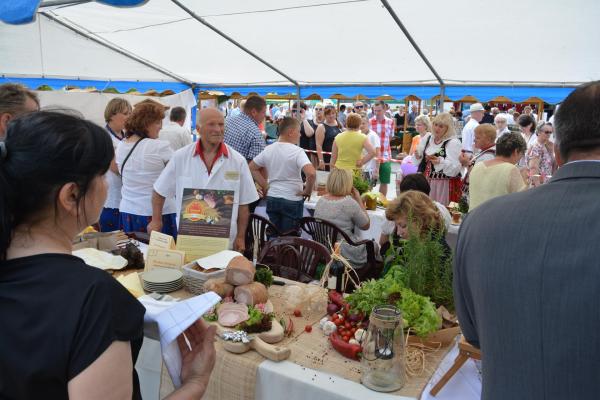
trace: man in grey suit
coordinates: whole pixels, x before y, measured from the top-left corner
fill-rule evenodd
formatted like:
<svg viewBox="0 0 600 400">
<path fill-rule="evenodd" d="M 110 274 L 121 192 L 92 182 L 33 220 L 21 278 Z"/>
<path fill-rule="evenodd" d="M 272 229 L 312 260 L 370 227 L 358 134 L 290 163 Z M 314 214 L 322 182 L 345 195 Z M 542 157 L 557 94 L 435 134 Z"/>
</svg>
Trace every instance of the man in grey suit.
<svg viewBox="0 0 600 400">
<path fill-rule="evenodd" d="M 600 399 L 600 93 L 600 80 L 580 86 L 567 97 L 555 116 L 555 151 L 559 169 L 548 183 L 537 188 L 493 199 L 476 208 L 464 221 L 459 234 L 454 265 L 454 293 L 457 312 L 465 339 L 482 350 L 482 400 L 555 399 Z"/>
</svg>

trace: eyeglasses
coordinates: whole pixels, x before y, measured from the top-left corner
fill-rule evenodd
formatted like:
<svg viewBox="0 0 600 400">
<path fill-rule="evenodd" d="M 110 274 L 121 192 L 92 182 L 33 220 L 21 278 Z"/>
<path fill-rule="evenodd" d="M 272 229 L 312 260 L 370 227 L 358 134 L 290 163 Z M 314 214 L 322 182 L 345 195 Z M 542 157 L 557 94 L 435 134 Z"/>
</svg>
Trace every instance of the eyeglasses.
<svg viewBox="0 0 600 400">
<path fill-rule="evenodd" d="M 329 105 L 325 106 L 326 111 L 327 110 L 331 109 L 335 109 L 335 106 L 333 105 Z"/>
<path fill-rule="evenodd" d="M 324 109 L 322 108 L 316 108 L 313 110 L 317 111 L 321 111 Z"/>
<path fill-rule="evenodd" d="M 554 133 L 552 132 L 554 131 L 542 130 L 541 133 L 550 134 Z"/>
<path fill-rule="evenodd" d="M 357 109 L 362 109 L 365 107 L 363 105 L 359 105 L 354 107 Z"/>
</svg>

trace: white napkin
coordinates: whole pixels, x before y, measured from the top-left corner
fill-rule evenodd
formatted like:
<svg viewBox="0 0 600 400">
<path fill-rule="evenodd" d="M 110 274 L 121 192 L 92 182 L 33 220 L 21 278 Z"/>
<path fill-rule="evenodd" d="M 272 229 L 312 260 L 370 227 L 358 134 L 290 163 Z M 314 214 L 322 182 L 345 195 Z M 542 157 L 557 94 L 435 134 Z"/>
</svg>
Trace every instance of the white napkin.
<svg viewBox="0 0 600 400">
<path fill-rule="evenodd" d="M 147 295 L 143 296 L 137 299 L 146 307 L 146 312 L 144 318 L 145 325 L 158 325 L 158 337 L 160 341 L 163 359 L 172 380 L 175 388 L 179 388 L 181 384 L 180 378 L 182 357 L 175 339 L 190 326 L 218 303 L 221 299 L 215 292 L 208 292 L 202 295 L 197 296 L 181 301 L 162 301 L 156 300 Z"/>
</svg>

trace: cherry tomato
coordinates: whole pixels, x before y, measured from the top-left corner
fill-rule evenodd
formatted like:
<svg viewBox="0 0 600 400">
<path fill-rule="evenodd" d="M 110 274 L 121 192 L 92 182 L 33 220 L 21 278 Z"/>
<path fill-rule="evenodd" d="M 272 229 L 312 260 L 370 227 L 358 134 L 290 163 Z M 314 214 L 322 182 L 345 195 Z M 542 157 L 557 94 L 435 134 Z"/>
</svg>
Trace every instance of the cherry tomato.
<svg viewBox="0 0 600 400">
<path fill-rule="evenodd" d="M 302 315 L 301 310 L 299 309 L 295 309 L 293 312 L 294 316 L 297 317 L 301 317 Z"/>
<path fill-rule="evenodd" d="M 342 335 L 342 339 L 346 342 L 349 342 L 350 338 L 348 335 L 344 335 L 343 337 Z"/>
<path fill-rule="evenodd" d="M 350 329 L 352 326 L 350 322 L 345 322 L 344 326 L 345 326 L 346 329 Z"/>
<path fill-rule="evenodd" d="M 339 326 L 343 324 L 343 322 L 338 319 L 337 319 L 333 321 L 336 326 Z"/>
<path fill-rule="evenodd" d="M 312 326 L 310 325 L 306 325 L 305 328 L 304 328 L 307 333 L 310 333 L 312 330 Z"/>
</svg>

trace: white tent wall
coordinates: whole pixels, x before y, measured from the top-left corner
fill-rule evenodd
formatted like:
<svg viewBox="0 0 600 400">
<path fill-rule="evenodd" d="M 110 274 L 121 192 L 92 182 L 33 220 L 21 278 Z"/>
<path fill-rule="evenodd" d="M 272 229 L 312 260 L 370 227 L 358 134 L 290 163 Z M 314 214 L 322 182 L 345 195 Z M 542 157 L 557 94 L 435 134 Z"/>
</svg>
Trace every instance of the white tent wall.
<svg viewBox="0 0 600 400">
<path fill-rule="evenodd" d="M 170 77 L 88 39 L 38 14 L 36 21 L 30 24 L 17 26 L 0 23 L 0 73 L 9 76 L 40 76 L 60 78 L 102 79 L 121 80 L 174 81 Z"/>
<path fill-rule="evenodd" d="M 41 10 L 50 14 L 60 21 L 93 37 L 122 49 L 188 81 L 213 87 L 243 85 L 290 85 L 284 74 L 303 85 L 336 84 L 342 86 L 392 84 L 405 85 L 438 84 L 431 71 L 417 53 L 380 0 L 237 0 L 219 1 L 177 0 L 203 20 L 280 70 L 280 74 L 195 19 L 173 0 L 151 0 L 139 7 L 116 8 L 93 2 Z M 569 86 L 600 78 L 600 52 L 596 51 L 600 37 L 600 2 L 588 0 L 547 0 L 508 0 L 497 6 L 476 0 L 411 2 L 404 0 L 389 0 L 390 5 L 445 83 L 449 85 L 548 86 Z M 171 78 L 70 32 L 38 14 L 38 23 L 22 26 L 0 26 L 0 74 L 12 75 L 87 77 L 117 80 L 122 79 L 154 80 Z M 34 32 L 41 19 L 42 36 Z M 43 57 L 39 56 L 41 44 Z"/>
<path fill-rule="evenodd" d="M 237 83 L 260 84 L 290 84 L 285 78 L 267 67 L 194 19 L 169 0 L 152 0 L 140 7 L 130 8 L 116 8 L 96 3 L 90 3 L 55 10 L 56 14 L 67 23 L 72 23 L 92 34 L 131 52 L 180 75 L 194 82 L 217 84 L 233 84 Z"/>
<path fill-rule="evenodd" d="M 148 96 L 119 94 L 76 92 L 52 91 L 37 91 L 40 101 L 41 109 L 72 109 L 77 111 L 85 117 L 101 126 L 105 126 L 104 115 L 104 111 L 109 101 L 116 97 L 124 98 L 134 105 L 146 99 L 151 99 L 159 102 L 172 108 L 178 106 L 185 107 L 187 114 L 187 119 L 184 125 L 187 129 L 191 129 L 191 109 L 196 106 L 196 101 L 191 90 L 187 90 L 176 94 L 159 98 Z M 167 122 L 169 117 L 169 112 L 167 110 L 163 124 Z"/>
</svg>

